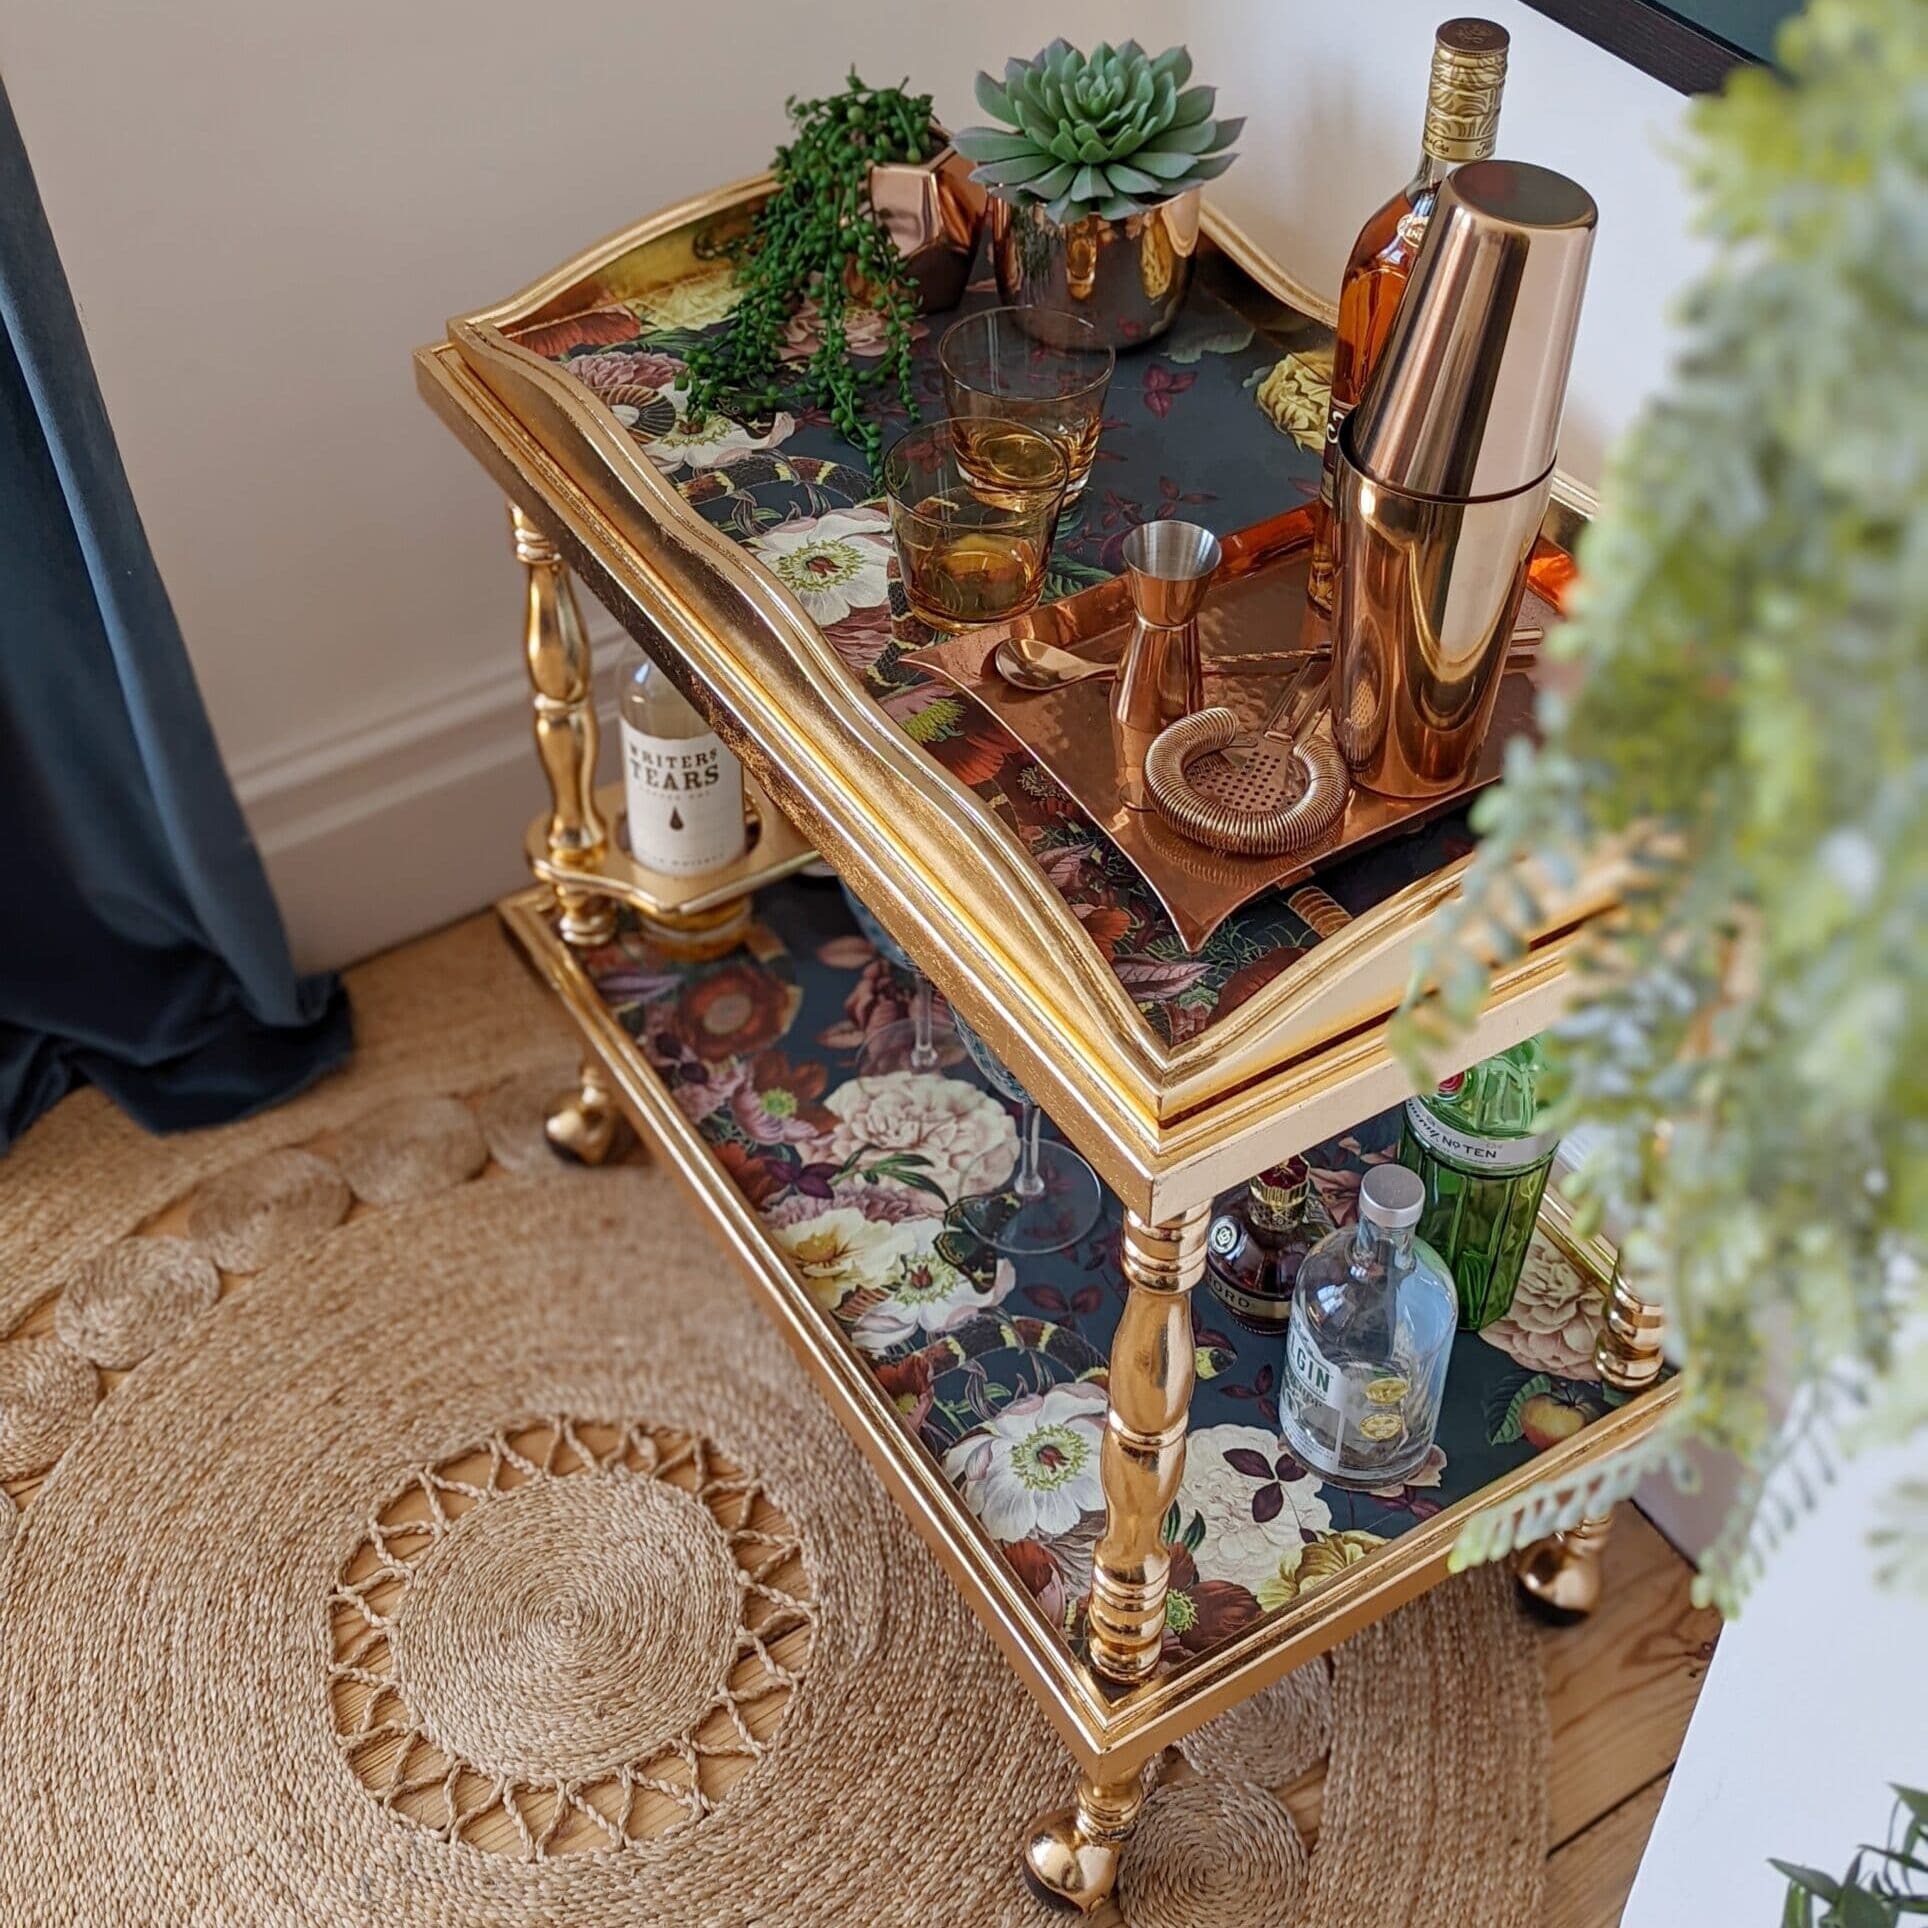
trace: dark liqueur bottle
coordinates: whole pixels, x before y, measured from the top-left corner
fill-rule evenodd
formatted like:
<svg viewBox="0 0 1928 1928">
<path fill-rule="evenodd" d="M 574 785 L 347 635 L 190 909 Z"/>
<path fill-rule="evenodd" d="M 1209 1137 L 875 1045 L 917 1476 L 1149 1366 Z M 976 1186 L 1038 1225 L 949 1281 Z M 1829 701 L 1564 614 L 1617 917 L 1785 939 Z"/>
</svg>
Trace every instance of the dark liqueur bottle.
<svg viewBox="0 0 1928 1928">
<path fill-rule="evenodd" d="M 1213 1218 L 1207 1239 L 1207 1281 L 1212 1292 L 1242 1326 L 1255 1332 L 1282 1335 L 1287 1329 L 1297 1271 L 1306 1253 L 1330 1228 L 1330 1220 L 1320 1205 L 1304 1160 L 1293 1158 L 1250 1179 L 1243 1196 Z"/>
</svg>

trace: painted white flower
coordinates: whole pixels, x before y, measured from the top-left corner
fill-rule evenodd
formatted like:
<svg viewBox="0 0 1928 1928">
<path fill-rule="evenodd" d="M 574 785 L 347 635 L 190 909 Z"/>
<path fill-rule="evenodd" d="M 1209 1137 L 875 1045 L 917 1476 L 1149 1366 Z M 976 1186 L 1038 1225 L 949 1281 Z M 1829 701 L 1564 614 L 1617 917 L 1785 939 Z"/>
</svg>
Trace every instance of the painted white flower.
<svg viewBox="0 0 1928 1928">
<path fill-rule="evenodd" d="M 785 411 L 775 414 L 765 435 L 755 435 L 744 425 L 714 410 L 695 422 L 686 417 L 688 390 L 685 384 L 671 384 L 660 391 L 677 409 L 677 421 L 669 430 L 640 442 L 647 457 L 661 469 L 672 470 L 687 466 L 698 470 L 725 466 L 748 454 L 777 448 L 795 432 L 795 419 Z"/>
<path fill-rule="evenodd" d="M 929 1229 L 927 1244 L 902 1256 L 883 1285 L 884 1297 L 864 1311 L 851 1328 L 852 1339 L 866 1354 L 881 1354 L 918 1335 L 940 1335 L 974 1314 L 1001 1304 L 1015 1285 L 1015 1269 L 1009 1261 L 998 1261 L 989 1286 L 981 1288 L 969 1272 L 949 1262 L 934 1249 L 936 1238 L 943 1228 L 942 1220 L 928 1218 L 911 1222 Z"/>
<path fill-rule="evenodd" d="M 1017 1129 L 1004 1105 L 974 1085 L 938 1074 L 901 1071 L 852 1079 L 830 1093 L 823 1103 L 838 1121 L 830 1136 L 829 1159 L 840 1164 L 856 1153 L 915 1154 L 926 1162 L 918 1169 L 953 1202 L 960 1196 L 965 1177 L 978 1167 L 973 1183 L 982 1190 L 1002 1185 L 1017 1161 Z"/>
<path fill-rule="evenodd" d="M 895 1223 L 874 1219 L 853 1208 L 836 1206 L 798 1224 L 774 1227 L 773 1235 L 791 1257 L 814 1300 L 826 1311 L 832 1311 L 855 1291 L 882 1286 L 902 1257 L 925 1246 L 937 1221 L 913 1220 Z"/>
<path fill-rule="evenodd" d="M 942 1464 L 969 1506 L 995 1540 L 1013 1543 L 1036 1535 L 1049 1540 L 1071 1531 L 1087 1513 L 1102 1511 L 1105 1502 L 1099 1480 L 1099 1456 L 1108 1401 L 1104 1388 L 1082 1382 L 1060 1386 L 1016 1400 L 947 1451 Z"/>
<path fill-rule="evenodd" d="M 1397 1501 L 1407 1496 L 1416 1489 L 1436 1489 L 1440 1487 L 1448 1464 L 1447 1457 L 1442 1448 L 1435 1443 L 1430 1447 L 1424 1460 L 1404 1481 L 1397 1484 L 1368 1489 L 1374 1497 Z"/>
<path fill-rule="evenodd" d="M 1599 1373 L 1592 1354 L 1604 1319 L 1605 1299 L 1602 1287 L 1538 1238 L 1530 1244 L 1509 1311 L 1481 1330 L 1480 1336 L 1529 1370 L 1576 1380 L 1598 1381 Z"/>
<path fill-rule="evenodd" d="M 831 511 L 817 517 L 795 519 L 752 539 L 746 546 L 795 595 L 813 621 L 823 628 L 843 621 L 856 611 L 888 604 L 888 571 L 892 550 L 888 516 L 876 508 L 861 507 Z"/>
<path fill-rule="evenodd" d="M 1200 1515 L 1205 1534 L 1193 1557 L 1201 1578 L 1236 1581 L 1252 1590 L 1294 1570 L 1304 1553 L 1306 1532 L 1322 1536 L 1332 1528 L 1332 1518 L 1316 1477 L 1296 1464 L 1284 1439 L 1262 1428 L 1227 1424 L 1192 1433 L 1177 1504 L 1182 1518 Z"/>
</svg>

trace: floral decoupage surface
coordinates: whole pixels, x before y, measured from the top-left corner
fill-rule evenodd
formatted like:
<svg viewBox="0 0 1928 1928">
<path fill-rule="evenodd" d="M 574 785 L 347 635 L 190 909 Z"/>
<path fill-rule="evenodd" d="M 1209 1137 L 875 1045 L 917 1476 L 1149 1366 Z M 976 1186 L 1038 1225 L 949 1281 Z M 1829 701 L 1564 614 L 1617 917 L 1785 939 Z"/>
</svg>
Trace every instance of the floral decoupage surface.
<svg viewBox="0 0 1928 1928">
<path fill-rule="evenodd" d="M 764 890 L 745 946 L 724 959 L 695 965 L 667 959 L 626 916 L 614 940 L 584 957 L 593 984 L 894 1405 L 1071 1644 L 1077 1644 L 1103 1506 L 1098 1470 L 1109 1349 L 1124 1300 L 1117 1203 L 1069 1250 L 1012 1264 L 979 1245 L 946 1218 L 966 1182 L 995 1185 L 1017 1158 L 1016 1118 L 953 1044 L 939 1073 L 915 1073 L 866 1046 L 908 1010 L 908 985 L 859 932 L 835 884 L 798 878 Z M 1278 1431 L 1282 1342 L 1243 1330 L 1203 1285 L 1191 1296 L 1198 1368 L 1185 1477 L 1165 1530 L 1174 1551 L 1166 1652 L 1174 1662 L 1202 1653 L 1608 1411 L 1591 1359 L 1604 1307 L 1602 1288 L 1542 1235 L 1534 1244 L 1511 1314 L 1481 1334 L 1457 1337 L 1436 1450 L 1410 1485 L 1364 1494 L 1325 1485 L 1291 1458 Z M 1337 1224 L 1352 1222 L 1360 1172 L 1396 1147 L 1396 1112 L 1309 1152 L 1319 1196 Z"/>
<path fill-rule="evenodd" d="M 683 497 L 787 585 L 885 711 L 959 779 L 995 799 L 1154 1028 L 1170 1043 L 1185 1041 L 1250 996 L 1319 941 L 1301 892 L 1267 895 L 1232 915 L 1197 954 L 1188 953 L 1148 885 L 1054 780 L 981 706 L 902 661 L 934 638 L 904 607 L 883 499 L 859 449 L 842 439 L 821 411 L 801 406 L 745 422 L 714 413 L 695 425 L 684 418 L 689 348 L 728 317 L 736 292 L 721 230 L 657 242 L 666 279 L 652 283 L 650 259 L 629 263 L 635 299 L 517 330 L 522 345 L 553 360 L 608 405 Z M 1119 354 L 1094 469 L 1082 500 L 1062 520 L 1045 592 L 1060 597 L 1119 572 L 1123 540 L 1139 522 L 1179 516 L 1228 534 L 1309 500 L 1316 493 L 1330 366 L 1330 330 L 1265 293 L 1225 256 L 1207 251 L 1180 319 L 1154 346 Z M 1336 906 L 1355 916 L 1473 847 L 1462 812 L 1321 872 L 1316 916 L 1329 935 Z M 958 310 L 918 321 L 915 391 L 925 417 L 944 413 L 936 344 L 958 315 L 998 301 L 994 282 L 980 274 Z M 815 315 L 807 305 L 791 322 L 784 353 L 802 363 L 819 345 Z M 855 354 L 882 353 L 880 326 L 859 314 L 848 329 Z M 881 390 L 870 404 L 888 442 L 909 416 Z"/>
</svg>

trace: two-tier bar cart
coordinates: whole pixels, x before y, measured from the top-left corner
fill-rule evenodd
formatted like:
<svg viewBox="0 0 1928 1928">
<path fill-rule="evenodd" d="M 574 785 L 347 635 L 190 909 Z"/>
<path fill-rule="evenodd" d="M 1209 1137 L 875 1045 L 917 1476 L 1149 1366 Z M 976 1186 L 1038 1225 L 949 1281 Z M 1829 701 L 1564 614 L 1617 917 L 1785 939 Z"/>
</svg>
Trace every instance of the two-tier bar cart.
<svg viewBox="0 0 1928 1928">
<path fill-rule="evenodd" d="M 862 457 L 807 414 L 678 428 L 680 352 L 729 307 L 728 241 L 768 183 L 753 180 L 667 210 L 594 248 L 416 355 L 421 392 L 505 491 L 528 590 L 524 638 L 549 809 L 528 837 L 536 883 L 500 910 L 583 1034 L 581 1083 L 551 1118 L 552 1141 L 594 1164 L 629 1119 L 710 1212 L 839 1418 L 1062 1735 L 1080 1771 L 1075 1803 L 1041 1819 L 1024 1852 L 1032 1882 L 1068 1907 L 1094 1908 L 1107 1892 L 1152 1759 L 1171 1742 L 1439 1580 L 1463 1519 L 1547 1476 L 1575 1478 L 1649 1429 L 1665 1406 L 1657 1314 L 1612 1277 L 1611 1253 L 1573 1237 L 1549 1205 L 1535 1289 L 1554 1311 L 1510 1353 L 1479 1335 L 1458 1341 L 1439 1465 L 1425 1491 L 1244 1505 L 1224 1440 L 1276 1434 L 1276 1343 L 1234 1332 L 1199 1287 L 1212 1200 L 1267 1165 L 1306 1152 L 1341 1211 L 1362 1160 L 1385 1152 L 1385 1113 L 1409 1093 L 1386 1036 L 1418 939 L 1455 890 L 1471 839 L 1452 818 L 1240 912 L 1192 957 L 1093 826 L 992 721 L 900 661 L 927 637 L 892 600 L 822 602 L 756 547 L 776 527 L 887 553 Z M 834 1104 L 868 1011 L 885 992 L 830 885 L 796 875 L 820 856 L 1023 1082 L 1110 1190 L 1104 1245 L 985 1275 L 978 1304 L 879 1320 L 876 1292 L 828 1293 L 799 1257 L 795 1158 L 705 1112 L 691 1084 L 778 1078 L 791 1105 Z M 1230 531 L 1305 501 L 1317 472 L 1298 381 L 1329 342 L 1331 309 L 1208 213 L 1194 293 L 1168 338 L 1121 360 L 1089 498 L 1060 543 L 1055 589 L 1114 572 L 1122 532 L 1145 515 L 1183 513 Z M 622 848 L 620 788 L 596 789 L 597 709 L 572 572 L 684 689 L 747 768 L 757 835 L 738 867 L 693 887 L 641 871 Z M 1100 1499 L 1078 1530 L 994 1537 L 967 1473 L 972 1439 L 1009 1446 L 1008 1401 L 1057 1389 Z M 1562 1005 L 1577 937 L 1615 901 L 1605 876 L 1584 880 L 1497 984 L 1467 1062 L 1541 1030 Z M 634 912 L 695 918 L 744 891 L 759 894 L 748 952 L 681 972 L 650 953 Z M 1523 1578 L 1556 1608 L 1590 1603 L 1604 1519 L 1532 1548 Z M 1547 533 L 1567 541 L 1588 504 L 1566 488 Z M 988 1097 L 966 1090 L 943 1115 L 981 1123 Z"/>
</svg>

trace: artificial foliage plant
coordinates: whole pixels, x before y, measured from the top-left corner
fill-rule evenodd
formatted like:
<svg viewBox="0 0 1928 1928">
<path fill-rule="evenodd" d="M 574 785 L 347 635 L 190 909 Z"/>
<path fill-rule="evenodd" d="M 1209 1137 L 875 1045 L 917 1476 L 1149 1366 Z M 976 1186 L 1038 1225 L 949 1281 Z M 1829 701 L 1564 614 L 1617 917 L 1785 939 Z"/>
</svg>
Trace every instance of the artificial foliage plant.
<svg viewBox="0 0 1928 1928">
<path fill-rule="evenodd" d="M 1898 1785 L 1892 1789 L 1897 1798 L 1886 1841 L 1861 1844 L 1842 1877 L 1776 1858 L 1770 1863 L 1789 1880 L 1780 1928 L 1904 1928 L 1907 1921 L 1928 1917 L 1928 1792 Z"/>
<path fill-rule="evenodd" d="M 741 296 L 722 334 L 697 346 L 687 356 L 692 385 L 685 411 L 696 421 L 720 405 L 744 414 L 774 409 L 793 390 L 820 402 L 837 430 L 875 457 L 880 439 L 876 426 L 861 414 L 864 390 L 890 385 L 914 417 L 910 352 L 918 291 L 889 232 L 870 205 L 870 169 L 878 163 L 923 163 L 939 153 L 945 140 L 931 118 L 931 96 L 866 86 L 852 68 L 844 91 L 820 100 L 785 103 L 795 131 L 773 158 L 774 186 L 735 252 Z M 875 309 L 884 320 L 882 354 L 860 368 L 848 353 L 847 320 L 856 308 Z M 818 342 L 799 369 L 787 368 L 782 357 L 789 322 L 806 302 L 814 302 L 819 316 Z"/>
<path fill-rule="evenodd" d="M 1631 865 L 1622 910 L 1587 941 L 1577 1007 L 1550 1035 L 1564 1081 L 1557 1116 L 1602 1128 L 1572 1184 L 1585 1213 L 1614 1218 L 1630 1285 L 1666 1306 L 1682 1396 L 1662 1429 L 1578 1489 L 1544 1490 L 1473 1521 L 1455 1556 L 1466 1564 L 1610 1501 L 1695 1439 L 1741 1462 L 1741 1495 L 1702 1568 L 1701 1593 L 1732 1612 L 1795 1511 L 1812 1500 L 1837 1455 L 1871 1439 L 1928 1438 L 1928 679 L 1928 8 L 1918 0 L 1816 0 L 1780 38 L 1780 71 L 1746 70 L 1695 110 L 1690 166 L 1716 257 L 1685 305 L 1683 355 L 1669 385 L 1616 450 L 1581 554 L 1578 608 L 1551 646 L 1585 668 L 1575 695 L 1541 698 L 1542 741 L 1512 743 L 1503 783 L 1478 810 L 1483 841 L 1458 904 L 1419 963 L 1398 1034 L 1415 1076 L 1427 1077 L 1543 917 L 1542 883 L 1570 885 L 1587 855 L 1617 846 Z M 1882 1566 L 1928 1581 L 1928 1476 L 1894 1492 Z"/>
<path fill-rule="evenodd" d="M 1058 38 L 1030 61 L 1010 60 L 1002 82 L 980 71 L 975 82 L 976 100 L 1000 126 L 968 128 L 953 137 L 958 151 L 979 164 L 972 177 L 1009 201 L 1035 202 L 1062 225 L 1086 216 L 1123 219 L 1225 172 L 1235 157 L 1229 150 L 1245 122 L 1215 118 L 1216 89 L 1186 85 L 1193 67 L 1182 45 L 1150 58 L 1134 40 L 1098 45 L 1088 56 Z"/>
</svg>

